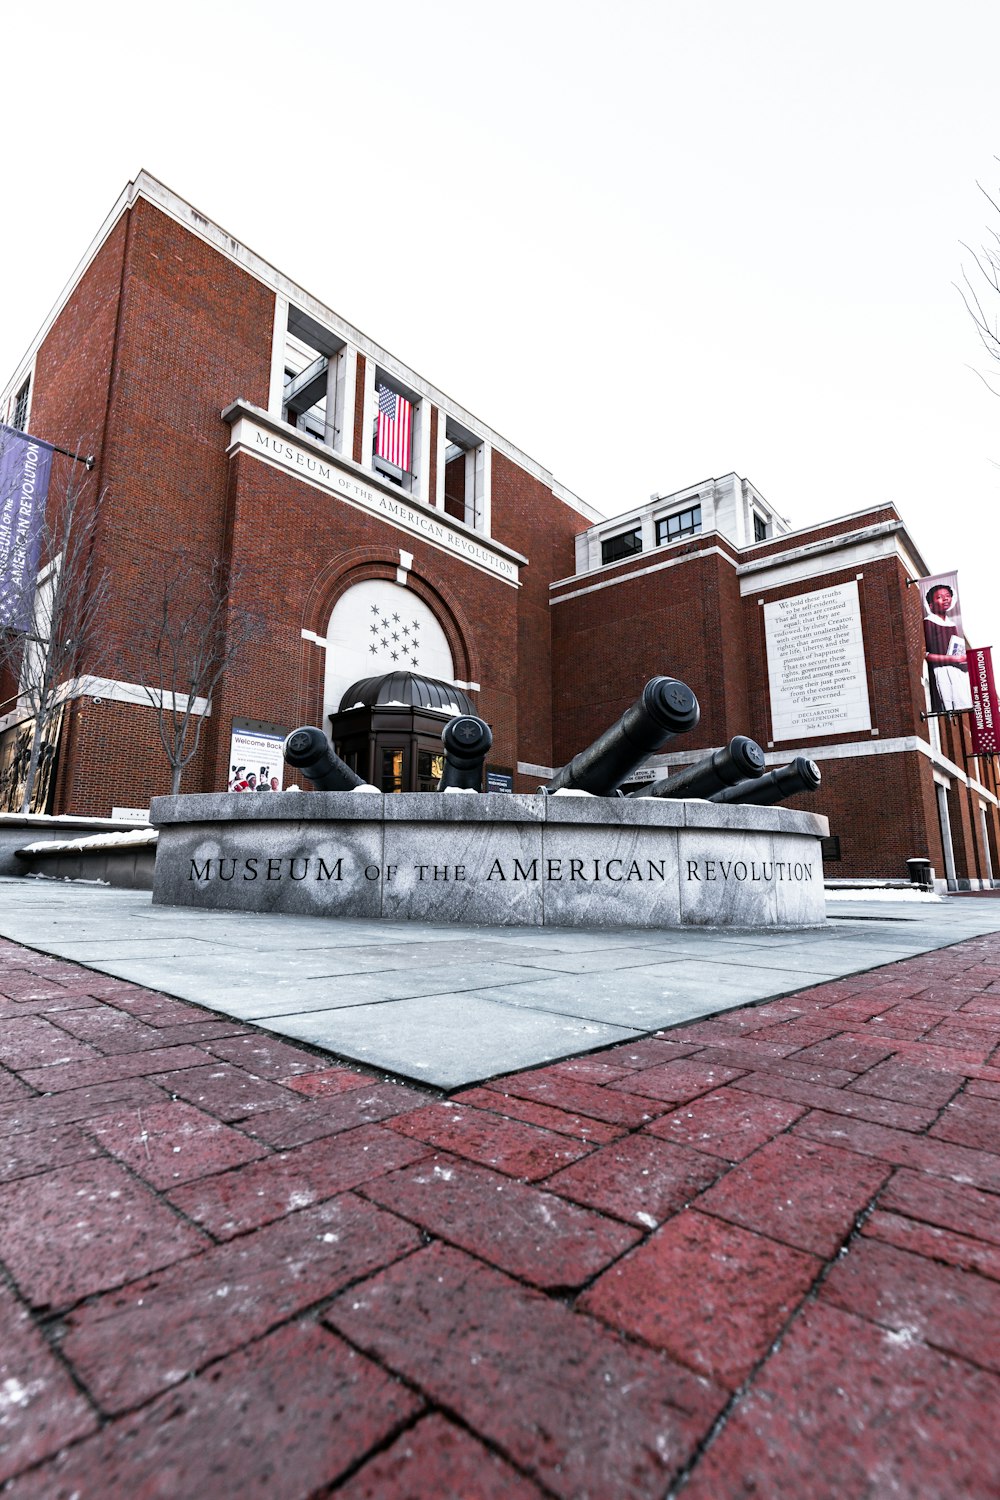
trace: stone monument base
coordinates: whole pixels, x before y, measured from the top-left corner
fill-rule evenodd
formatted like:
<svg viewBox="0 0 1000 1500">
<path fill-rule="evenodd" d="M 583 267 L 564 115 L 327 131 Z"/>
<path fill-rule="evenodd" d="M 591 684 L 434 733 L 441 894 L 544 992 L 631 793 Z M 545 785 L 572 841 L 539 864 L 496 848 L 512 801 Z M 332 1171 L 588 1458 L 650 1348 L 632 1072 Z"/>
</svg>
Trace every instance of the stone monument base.
<svg viewBox="0 0 1000 1500">
<path fill-rule="evenodd" d="M 730 927 L 775 928 L 814 926 L 826 920 L 820 838 L 828 832 L 826 818 L 782 808 L 644 799 L 460 793 L 303 792 L 295 794 L 202 794 L 154 798 L 150 818 L 159 830 L 153 903 L 249 912 L 472 924 L 612 928 Z"/>
</svg>

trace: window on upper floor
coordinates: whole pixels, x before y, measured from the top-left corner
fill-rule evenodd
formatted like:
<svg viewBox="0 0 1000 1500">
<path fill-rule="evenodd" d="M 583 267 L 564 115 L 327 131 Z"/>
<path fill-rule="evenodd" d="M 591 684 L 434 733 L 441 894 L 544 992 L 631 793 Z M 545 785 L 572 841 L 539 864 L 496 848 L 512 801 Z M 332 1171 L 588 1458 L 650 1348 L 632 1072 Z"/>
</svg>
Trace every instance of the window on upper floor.
<svg viewBox="0 0 1000 1500">
<path fill-rule="evenodd" d="M 613 563 L 641 552 L 642 548 L 641 527 L 637 524 L 627 530 L 602 540 L 602 565 Z"/>
<path fill-rule="evenodd" d="M 700 533 L 702 528 L 702 513 L 700 503 L 696 503 L 656 521 L 656 540 L 658 546 Z"/>
<path fill-rule="evenodd" d="M 30 376 L 18 391 L 14 401 L 14 405 L 10 425 L 15 429 L 22 431 L 26 430 L 30 388 Z"/>
<path fill-rule="evenodd" d="M 769 526 L 767 520 L 761 516 L 758 512 L 753 511 L 754 539 L 755 543 L 760 542 L 767 539 L 769 534 Z"/>
<path fill-rule="evenodd" d="M 350 451 L 353 429 L 353 393 L 347 390 L 347 378 L 354 370 L 348 367 L 348 350 L 343 340 L 295 307 L 290 307 L 283 351 L 283 388 L 281 402 L 281 419 L 337 451 Z"/>
<path fill-rule="evenodd" d="M 302 382 L 300 378 L 304 372 L 286 364 L 284 374 L 283 419 L 321 442 L 327 441 L 326 406 L 325 386 L 326 372 L 324 360 L 322 374 L 324 395 L 304 409 L 298 410 L 295 405 L 296 397 L 301 401 Z"/>
<path fill-rule="evenodd" d="M 451 417 L 442 412 L 438 418 L 445 423 L 444 471 L 442 503 L 446 513 L 476 530 L 486 531 L 488 474 L 489 456 L 484 442 L 475 434 Z"/>
<path fill-rule="evenodd" d="M 377 373 L 375 385 L 375 412 L 372 431 L 372 466 L 375 471 L 408 492 L 414 491 L 420 405 L 388 383 L 381 373 Z"/>
</svg>

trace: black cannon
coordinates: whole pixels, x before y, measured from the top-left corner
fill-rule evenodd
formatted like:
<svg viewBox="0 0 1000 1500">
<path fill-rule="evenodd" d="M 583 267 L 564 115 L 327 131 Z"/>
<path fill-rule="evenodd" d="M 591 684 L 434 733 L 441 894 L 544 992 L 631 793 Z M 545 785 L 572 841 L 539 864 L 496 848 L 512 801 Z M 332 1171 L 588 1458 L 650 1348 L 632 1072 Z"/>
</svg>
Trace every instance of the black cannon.
<svg viewBox="0 0 1000 1500">
<path fill-rule="evenodd" d="M 755 780 L 745 780 L 722 790 L 710 797 L 713 802 L 731 804 L 774 805 L 802 792 L 814 792 L 821 784 L 821 773 L 816 763 L 805 757 L 797 757 L 792 763 L 769 772 Z"/>
<path fill-rule="evenodd" d="M 549 794 L 564 789 L 582 790 L 598 795 L 614 795 L 624 779 L 669 739 L 696 728 L 700 715 L 698 702 L 690 687 L 678 680 L 659 675 L 647 682 L 638 701 L 592 744 L 561 769 L 541 791 Z"/>
<path fill-rule="evenodd" d="M 480 791 L 483 765 L 492 744 L 492 734 L 488 724 L 477 716 L 461 715 L 447 721 L 442 731 L 442 743 L 444 751 L 444 769 L 437 788 L 439 792 L 452 788 Z"/>
<path fill-rule="evenodd" d="M 632 790 L 629 795 L 633 797 L 655 796 L 670 799 L 693 798 L 707 798 L 726 788 L 763 775 L 765 768 L 764 753 L 756 742 L 745 736 L 736 736 L 729 743 L 702 760 L 667 778 L 660 779 L 649 785 Z"/>
<path fill-rule="evenodd" d="M 337 756 L 322 729 L 305 725 L 288 734 L 283 746 L 284 759 L 288 765 L 302 772 L 316 790 L 333 791 L 348 791 L 365 784 L 362 778 Z"/>
</svg>

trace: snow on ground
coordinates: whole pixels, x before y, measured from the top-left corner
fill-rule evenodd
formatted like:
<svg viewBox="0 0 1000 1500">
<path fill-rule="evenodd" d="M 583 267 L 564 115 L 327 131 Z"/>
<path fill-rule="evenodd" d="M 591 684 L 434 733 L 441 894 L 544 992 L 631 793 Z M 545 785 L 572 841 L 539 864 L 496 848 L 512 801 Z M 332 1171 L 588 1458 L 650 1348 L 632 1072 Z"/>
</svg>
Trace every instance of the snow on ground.
<svg viewBox="0 0 1000 1500">
<path fill-rule="evenodd" d="M 872 886 L 854 886 L 832 887 L 828 885 L 825 890 L 826 901 L 875 902 L 940 903 L 944 898 L 938 894 L 913 887 L 892 888 Z"/>
<path fill-rule="evenodd" d="M 129 847 L 154 846 L 157 839 L 157 831 L 153 829 L 136 829 L 120 832 L 96 834 L 66 841 L 39 841 L 25 846 L 23 853 L 49 853 Z"/>
</svg>

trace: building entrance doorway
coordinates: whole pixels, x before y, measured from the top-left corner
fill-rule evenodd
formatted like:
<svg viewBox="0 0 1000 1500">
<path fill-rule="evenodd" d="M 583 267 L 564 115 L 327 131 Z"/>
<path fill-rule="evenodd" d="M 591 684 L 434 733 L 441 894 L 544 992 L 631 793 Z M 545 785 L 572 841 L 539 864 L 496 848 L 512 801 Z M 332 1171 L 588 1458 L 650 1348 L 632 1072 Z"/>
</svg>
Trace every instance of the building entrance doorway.
<svg viewBox="0 0 1000 1500">
<path fill-rule="evenodd" d="M 356 773 L 383 792 L 435 791 L 443 770 L 441 732 L 447 720 L 457 714 L 476 714 L 476 710 L 466 693 L 449 683 L 408 673 L 394 673 L 353 683 L 343 695 L 339 711 L 330 715 L 330 735 L 337 753 Z"/>
</svg>

